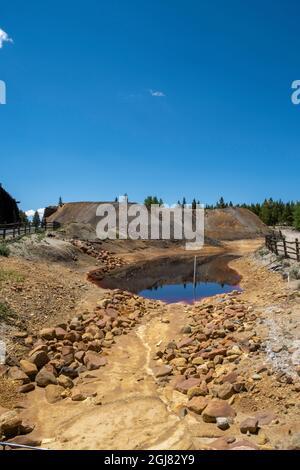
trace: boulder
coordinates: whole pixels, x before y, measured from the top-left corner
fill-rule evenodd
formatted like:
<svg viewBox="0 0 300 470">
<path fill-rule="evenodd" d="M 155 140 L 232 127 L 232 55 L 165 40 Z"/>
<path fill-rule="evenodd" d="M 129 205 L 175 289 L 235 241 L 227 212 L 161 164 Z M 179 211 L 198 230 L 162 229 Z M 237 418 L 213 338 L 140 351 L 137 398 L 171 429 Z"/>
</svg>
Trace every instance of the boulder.
<svg viewBox="0 0 300 470">
<path fill-rule="evenodd" d="M 60 327 L 56 327 L 55 330 L 55 335 L 58 340 L 63 340 L 65 337 L 67 333 L 68 332 L 64 329 Z"/>
<path fill-rule="evenodd" d="M 42 440 L 37 437 L 30 436 L 26 435 L 19 435 L 21 436 L 17 436 L 12 439 L 7 441 L 7 442 L 11 442 L 15 444 L 24 445 L 33 447 L 37 447 L 41 446 Z"/>
<path fill-rule="evenodd" d="M 224 417 L 217 417 L 216 419 L 216 423 L 218 428 L 224 431 L 230 428 L 230 422 L 228 418 Z"/>
<path fill-rule="evenodd" d="M 24 360 L 20 360 L 20 365 L 23 372 L 32 380 L 34 380 L 35 377 L 38 372 L 37 366 L 32 362 L 22 359 Z"/>
<path fill-rule="evenodd" d="M 154 369 L 154 376 L 158 378 L 167 376 L 171 373 L 173 368 L 171 366 L 167 365 L 163 365 L 160 367 L 158 367 Z"/>
<path fill-rule="evenodd" d="M 15 366 L 14 366 L 10 368 L 8 372 L 8 376 L 10 379 L 15 381 L 19 383 L 20 384 L 25 384 L 30 382 L 30 380 L 29 378 L 22 370 Z"/>
<path fill-rule="evenodd" d="M 220 417 L 235 418 L 236 414 L 233 408 L 225 401 L 217 399 L 214 399 L 210 401 L 208 405 L 205 409 L 202 415 L 204 422 L 211 423 L 216 423 L 217 418 Z"/>
<path fill-rule="evenodd" d="M 45 329 L 40 330 L 39 334 L 41 337 L 42 338 L 47 340 L 51 340 L 55 338 L 55 328 L 43 328 Z"/>
<path fill-rule="evenodd" d="M 4 434 L 5 438 L 10 438 L 15 436 L 19 433 L 19 429 L 21 425 L 22 421 L 18 414 L 16 410 L 10 410 L 0 415 L 0 438 L 2 434 L 3 436 Z"/>
<path fill-rule="evenodd" d="M 46 352 L 41 350 L 35 352 L 29 356 L 29 361 L 36 365 L 36 366 L 38 370 L 40 369 L 49 362 L 49 358 Z"/>
<path fill-rule="evenodd" d="M 218 398 L 223 399 L 221 400 L 226 400 L 232 397 L 233 394 L 235 393 L 233 385 L 228 382 L 223 383 L 218 389 L 217 394 Z"/>
<path fill-rule="evenodd" d="M 73 382 L 70 377 L 67 376 L 62 374 L 62 375 L 59 376 L 57 380 L 58 385 L 59 385 L 65 388 L 72 388 L 74 386 Z"/>
<path fill-rule="evenodd" d="M 35 380 L 36 380 L 36 384 L 40 387 L 46 387 L 51 384 L 54 385 L 58 384 L 57 383 L 57 380 L 53 373 L 50 372 L 44 368 L 38 372 L 38 373 Z"/>
<path fill-rule="evenodd" d="M 195 387 L 190 388 L 187 393 L 187 394 L 190 399 L 194 397 L 195 396 L 205 396 L 209 394 L 209 391 L 207 385 L 205 381 L 202 381 L 200 385 Z"/>
<path fill-rule="evenodd" d="M 190 411 L 192 411 L 197 414 L 201 415 L 204 410 L 208 404 L 209 403 L 209 399 L 207 397 L 195 396 L 188 402 L 187 407 Z"/>
<path fill-rule="evenodd" d="M 32 383 L 29 383 L 25 384 L 19 387 L 18 392 L 21 393 L 27 393 L 34 390 L 35 389 L 35 385 Z"/>
<path fill-rule="evenodd" d="M 175 389 L 180 392 L 186 394 L 188 393 L 189 389 L 200 386 L 201 380 L 196 378 L 190 378 L 180 382 L 176 385 Z"/>
<path fill-rule="evenodd" d="M 258 423 L 258 419 L 255 417 L 250 417 L 246 419 L 240 424 L 240 429 L 241 433 L 246 434 L 249 432 L 251 434 L 255 434 L 257 433 L 259 428 Z"/>
</svg>

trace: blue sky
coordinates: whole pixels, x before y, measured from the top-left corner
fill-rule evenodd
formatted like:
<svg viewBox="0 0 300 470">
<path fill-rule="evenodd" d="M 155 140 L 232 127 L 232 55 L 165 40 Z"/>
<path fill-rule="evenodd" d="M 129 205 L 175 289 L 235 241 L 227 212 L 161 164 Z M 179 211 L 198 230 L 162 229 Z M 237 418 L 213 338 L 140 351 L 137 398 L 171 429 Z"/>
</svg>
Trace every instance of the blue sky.
<svg viewBox="0 0 300 470">
<path fill-rule="evenodd" d="M 170 204 L 185 196 L 189 200 L 195 197 L 206 203 L 215 202 L 221 195 L 236 202 L 260 201 L 269 196 L 286 200 L 299 198 L 300 148 L 300 107 L 291 104 L 291 82 L 300 78 L 300 40 L 299 29 L 300 3 L 292 0 L 216 0 L 87 0 L 83 1 L 69 0 L 12 0 L 1 3 L 0 26 L 15 42 L 5 42 L 0 50 L 0 79 L 7 83 L 7 105 L 0 105 L 0 146 L 1 164 L 0 181 L 20 201 L 23 209 L 33 209 L 57 203 L 60 194 L 64 201 L 110 199 L 127 192 L 131 200 L 141 201 L 147 194 L 156 194 Z"/>
</svg>

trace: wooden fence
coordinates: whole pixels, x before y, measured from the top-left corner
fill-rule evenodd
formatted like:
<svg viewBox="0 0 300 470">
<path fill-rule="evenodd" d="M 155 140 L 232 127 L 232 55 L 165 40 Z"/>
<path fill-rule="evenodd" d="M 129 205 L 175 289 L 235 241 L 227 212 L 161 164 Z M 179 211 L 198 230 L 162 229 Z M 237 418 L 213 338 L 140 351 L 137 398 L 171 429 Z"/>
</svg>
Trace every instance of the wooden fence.
<svg viewBox="0 0 300 470">
<path fill-rule="evenodd" d="M 33 225 L 32 223 L 24 224 L 19 223 L 13 224 L 0 224 L 0 240 L 13 239 L 24 235 L 36 233 L 43 231 L 51 230 L 55 230 L 59 228 L 60 224 L 56 222 L 46 222 L 39 225 Z"/>
<path fill-rule="evenodd" d="M 282 256 L 285 258 L 296 259 L 294 260 L 300 261 L 300 243 L 297 237 L 294 241 L 287 241 L 285 237 L 281 233 L 277 234 L 275 233 L 271 235 L 267 235 L 265 238 L 265 243 L 267 248 L 278 256 Z"/>
</svg>

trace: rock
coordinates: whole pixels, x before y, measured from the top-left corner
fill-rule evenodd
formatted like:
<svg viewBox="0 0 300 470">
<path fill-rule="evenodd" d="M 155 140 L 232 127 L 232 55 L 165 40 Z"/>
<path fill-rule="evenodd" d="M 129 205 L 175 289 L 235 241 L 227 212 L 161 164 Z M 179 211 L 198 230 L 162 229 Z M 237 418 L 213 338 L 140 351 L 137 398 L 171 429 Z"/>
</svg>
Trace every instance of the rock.
<svg viewBox="0 0 300 470">
<path fill-rule="evenodd" d="M 76 369 L 71 367 L 62 367 L 60 372 L 62 373 L 60 374 L 66 375 L 66 376 L 71 378 L 72 379 L 77 378 L 79 374 L 77 367 Z"/>
<path fill-rule="evenodd" d="M 6 376 L 7 373 L 9 369 L 9 367 L 3 364 L 0 364 L 0 377 L 2 377 Z"/>
<path fill-rule="evenodd" d="M 25 340 L 24 342 L 26 346 L 32 346 L 33 344 L 33 338 L 32 336 L 28 336 Z"/>
<path fill-rule="evenodd" d="M 0 436 L 4 434 L 5 438 L 10 438 L 15 436 L 19 433 L 19 429 L 21 425 L 22 421 L 18 414 L 15 410 L 10 410 L 0 415 Z"/>
<path fill-rule="evenodd" d="M 72 392 L 71 397 L 72 401 L 81 401 L 85 400 L 88 396 L 88 394 L 86 394 L 79 388 L 77 387 L 72 390 Z"/>
<path fill-rule="evenodd" d="M 54 385 L 58 384 L 57 383 L 57 380 L 53 373 L 50 372 L 44 368 L 38 372 L 38 373 L 35 380 L 36 380 L 36 384 L 40 387 L 46 387 L 51 384 Z"/>
<path fill-rule="evenodd" d="M 58 385 L 51 385 L 53 384 L 49 385 L 45 388 L 45 393 L 47 401 L 51 404 L 53 404 L 57 402 L 62 399 L 62 398 L 61 394 L 64 392 L 64 388 Z"/>
<path fill-rule="evenodd" d="M 64 329 L 60 327 L 56 327 L 55 330 L 55 335 L 58 340 L 63 340 L 67 333 L 68 332 Z"/>
<path fill-rule="evenodd" d="M 239 356 L 243 354 L 239 347 L 236 345 L 234 346 L 229 350 L 227 350 L 227 356 Z"/>
<path fill-rule="evenodd" d="M 256 418 L 258 422 L 258 426 L 260 427 L 265 425 L 269 425 L 272 421 L 276 419 L 276 415 L 271 411 L 270 412 L 266 411 L 262 411 L 255 414 L 255 418 Z"/>
<path fill-rule="evenodd" d="M 163 366 L 156 368 L 155 367 L 154 373 L 155 377 L 157 377 L 158 378 L 167 376 L 172 372 L 173 368 L 171 366 L 167 365 L 163 365 Z"/>
<path fill-rule="evenodd" d="M 259 450 L 259 447 L 254 443 L 250 441 L 246 440 L 241 440 L 235 442 L 229 446 L 230 450 L 239 451 L 248 451 Z"/>
<path fill-rule="evenodd" d="M 72 388 L 74 386 L 73 382 L 70 377 L 66 377 L 68 376 L 62 374 L 58 377 L 57 382 L 59 385 L 65 388 Z"/>
<path fill-rule="evenodd" d="M 35 425 L 32 424 L 27 422 L 22 422 L 19 428 L 19 433 L 22 434 L 28 434 L 32 432 L 34 430 L 35 426 Z"/>
<path fill-rule="evenodd" d="M 35 389 L 35 385 L 32 383 L 27 383 L 27 384 L 20 386 L 18 390 L 19 393 L 27 393 L 34 390 Z"/>
<path fill-rule="evenodd" d="M 185 358 L 176 358 L 172 360 L 171 359 L 171 364 L 175 366 L 176 367 L 184 367 L 186 365 L 187 361 Z"/>
<path fill-rule="evenodd" d="M 42 440 L 37 437 L 30 436 L 24 435 L 19 435 L 21 436 L 17 436 L 12 439 L 7 441 L 7 442 L 11 442 L 15 444 L 24 445 L 33 447 L 37 447 L 41 446 Z"/>
<path fill-rule="evenodd" d="M 32 380 L 34 380 L 35 377 L 38 372 L 38 370 L 35 364 L 32 362 L 22 359 L 24 360 L 20 360 L 20 365 L 23 372 Z"/>
<path fill-rule="evenodd" d="M 204 360 L 203 357 L 196 357 L 192 360 L 192 364 L 195 365 L 200 365 L 204 364 Z"/>
<path fill-rule="evenodd" d="M 238 373 L 233 371 L 234 372 L 231 372 L 222 377 L 222 383 L 228 382 L 232 384 L 234 384 L 238 378 Z"/>
<path fill-rule="evenodd" d="M 205 409 L 202 415 L 203 419 L 204 422 L 211 423 L 216 423 L 216 419 L 219 417 L 235 418 L 236 414 L 233 408 L 225 401 L 217 399 L 214 399 L 210 401 L 208 405 Z"/>
<path fill-rule="evenodd" d="M 232 397 L 233 394 L 235 393 L 233 385 L 228 382 L 226 382 L 219 387 L 217 393 L 218 398 L 222 399 L 223 400 L 227 400 Z"/>
<path fill-rule="evenodd" d="M 68 366 L 73 363 L 74 357 L 74 350 L 72 346 L 63 346 L 61 350 L 61 360 L 64 366 Z"/>
<path fill-rule="evenodd" d="M 263 378 L 258 374 L 253 374 L 252 377 L 252 379 L 256 381 L 259 381 Z"/>
<path fill-rule="evenodd" d="M 81 351 L 77 351 L 74 355 L 74 357 L 77 361 L 82 362 L 83 362 L 84 357 L 85 353 L 85 351 L 79 350 Z"/>
<path fill-rule="evenodd" d="M 105 366 L 107 362 L 106 358 L 101 356 L 98 354 L 91 351 L 87 351 L 84 358 L 84 363 L 86 366 L 88 370 L 94 370 L 98 369 L 103 366 Z"/>
<path fill-rule="evenodd" d="M 246 419 L 240 424 L 240 429 L 241 433 L 246 434 L 248 433 L 255 434 L 258 432 L 258 419 L 254 417 L 250 417 Z"/>
<path fill-rule="evenodd" d="M 29 378 L 22 370 L 15 366 L 14 366 L 10 368 L 8 372 L 8 377 L 13 380 L 19 383 L 20 384 L 25 384 L 30 382 L 30 380 Z"/>
<path fill-rule="evenodd" d="M 201 381 L 200 379 L 194 378 L 189 378 L 178 383 L 175 388 L 178 391 L 182 393 L 187 394 L 189 389 L 194 388 L 192 387 L 197 387 L 200 385 Z"/>
<path fill-rule="evenodd" d="M 49 358 L 46 352 L 41 350 L 35 352 L 31 355 L 29 357 L 29 361 L 36 365 L 36 366 L 38 370 L 40 369 L 49 362 Z"/>
<path fill-rule="evenodd" d="M 188 325 L 188 326 L 183 327 L 181 331 L 183 334 L 190 334 L 192 331 L 191 326 Z"/>
<path fill-rule="evenodd" d="M 230 423 L 227 417 L 217 417 L 216 419 L 217 427 L 220 429 L 225 431 L 226 430 L 230 428 Z"/>
<path fill-rule="evenodd" d="M 177 343 L 177 347 L 178 349 L 186 347 L 190 345 L 194 342 L 194 339 L 192 338 L 186 338 Z"/>
<path fill-rule="evenodd" d="M 189 402 L 188 401 L 187 408 L 191 411 L 192 411 L 197 414 L 201 415 L 204 409 L 205 409 L 209 402 L 209 399 L 206 397 L 197 396 L 199 397 L 194 396 Z"/>
<path fill-rule="evenodd" d="M 39 333 L 39 334 L 43 339 L 50 340 L 55 338 L 55 329 L 53 328 L 43 328 Z"/>
<path fill-rule="evenodd" d="M 194 397 L 195 396 L 204 396 L 208 395 L 209 391 L 207 385 L 205 381 L 204 381 L 202 382 L 201 382 L 200 386 L 193 387 L 188 390 L 187 393 L 187 394 L 190 399 Z"/>
</svg>

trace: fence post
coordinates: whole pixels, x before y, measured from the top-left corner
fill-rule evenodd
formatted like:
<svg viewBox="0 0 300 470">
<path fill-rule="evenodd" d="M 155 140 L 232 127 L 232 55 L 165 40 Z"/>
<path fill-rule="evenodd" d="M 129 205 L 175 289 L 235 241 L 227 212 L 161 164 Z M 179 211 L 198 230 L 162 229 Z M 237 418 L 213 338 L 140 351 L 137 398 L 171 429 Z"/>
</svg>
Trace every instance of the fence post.
<svg viewBox="0 0 300 470">
<path fill-rule="evenodd" d="M 285 258 L 288 258 L 288 256 L 286 242 L 285 237 L 283 240 L 284 254 Z"/>
<path fill-rule="evenodd" d="M 299 263 L 300 259 L 299 245 L 299 241 L 298 238 L 295 239 L 296 249 L 296 254 L 297 260 Z"/>
</svg>

